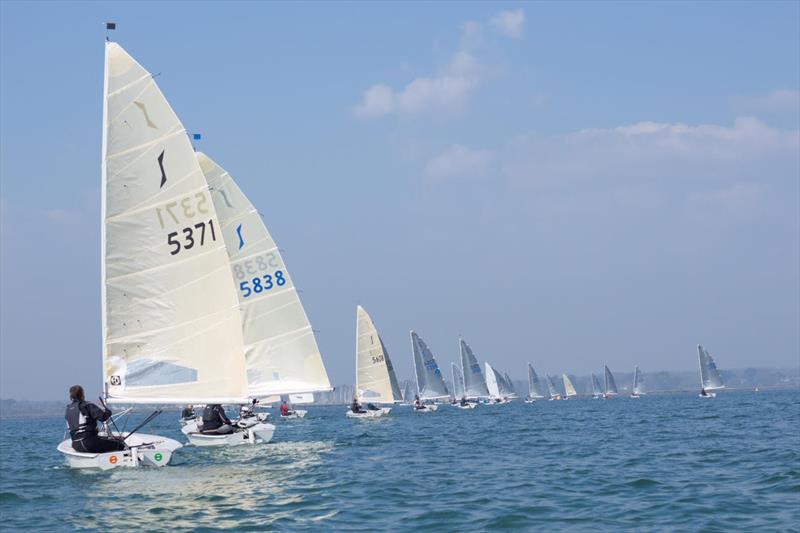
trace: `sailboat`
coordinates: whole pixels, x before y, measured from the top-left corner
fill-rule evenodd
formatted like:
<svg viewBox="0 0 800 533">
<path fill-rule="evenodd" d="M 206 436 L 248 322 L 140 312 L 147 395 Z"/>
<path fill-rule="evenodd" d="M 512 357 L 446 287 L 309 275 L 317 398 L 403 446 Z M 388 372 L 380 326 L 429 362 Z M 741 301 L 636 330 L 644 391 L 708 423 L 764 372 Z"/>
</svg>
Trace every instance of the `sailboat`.
<svg viewBox="0 0 800 533">
<path fill-rule="evenodd" d="M 464 409 L 471 409 L 476 407 L 477 403 L 466 401 L 466 397 L 464 383 L 464 379 L 462 371 L 455 363 L 451 363 L 451 370 L 453 383 L 454 395 L 452 402 L 453 406 Z"/>
<path fill-rule="evenodd" d="M 615 381 L 611 372 L 608 366 L 604 366 L 604 376 L 605 382 L 603 399 L 611 399 L 618 394 L 618 390 Z"/>
<path fill-rule="evenodd" d="M 601 399 L 603 396 L 601 385 L 597 376 L 593 373 L 591 373 L 592 399 Z"/>
<path fill-rule="evenodd" d="M 507 398 L 517 398 L 517 394 L 513 384 L 513 381 L 507 373 L 504 373 L 503 376 L 506 387 L 509 392 Z"/>
<path fill-rule="evenodd" d="M 248 394 L 253 397 L 264 399 L 312 394 L 316 392 L 330 392 L 331 386 L 313 332 L 295 287 L 275 242 L 256 209 L 229 173 L 204 153 L 197 152 L 196 157 L 208 185 L 215 208 L 218 214 L 233 281 L 236 287 L 241 314 L 241 324 L 245 353 Z M 208 437 L 184 426 L 183 430 L 191 442 L 208 441 Z M 307 410 L 291 409 L 288 413 L 280 415 L 282 419 L 304 418 Z M 257 421 L 265 422 L 265 415 L 255 414 Z"/>
<path fill-rule="evenodd" d="M 550 396 L 549 401 L 557 400 L 563 400 L 562 395 L 558 391 L 554 382 L 553 377 L 546 373 L 546 379 L 548 387 L 548 391 Z"/>
<path fill-rule="evenodd" d="M 528 398 L 524 401 L 527 403 L 532 403 L 539 399 L 545 398 L 539 378 L 531 364 L 532 363 L 528 363 L 528 371 L 529 393 Z"/>
<path fill-rule="evenodd" d="M 639 365 L 635 366 L 633 384 L 631 398 L 638 398 L 642 395 L 644 395 L 643 376 L 638 366 Z"/>
<path fill-rule="evenodd" d="M 697 345 L 700 371 L 701 389 L 700 397 L 709 398 L 717 396 L 713 391 L 726 388 L 723 382 L 714 360 L 708 351 L 703 348 L 702 345 Z"/>
<path fill-rule="evenodd" d="M 356 397 L 363 407 L 364 403 L 373 404 L 392 404 L 402 401 L 400 389 L 389 354 L 369 314 L 360 305 L 357 306 L 356 351 Z M 361 412 L 355 412 L 351 409 L 347 411 L 346 416 L 350 418 L 373 418 L 383 416 L 392 410 L 388 407 L 378 407 L 368 408 Z"/>
<path fill-rule="evenodd" d="M 412 382 L 410 380 L 406 380 L 402 395 L 403 401 L 401 405 L 413 405 L 414 401 L 414 397 L 413 386 Z"/>
<path fill-rule="evenodd" d="M 459 338 L 459 344 L 461 364 L 464 379 L 465 395 L 469 400 L 483 400 L 488 399 L 490 395 L 488 390 L 486 381 L 476 357 L 471 348 L 464 339 Z"/>
<path fill-rule="evenodd" d="M 424 403 L 447 398 L 450 396 L 441 372 L 434 356 L 424 341 L 415 332 L 411 330 L 412 354 L 416 377 L 417 389 L 417 394 L 421 404 L 414 407 L 417 412 L 425 412 L 434 411 L 439 408 L 433 403 Z"/>
<path fill-rule="evenodd" d="M 562 378 L 566 394 L 566 398 L 574 397 L 578 396 L 576 390 L 569 377 L 568 377 L 566 373 L 562 374 Z"/>
<path fill-rule="evenodd" d="M 513 392 L 506 380 L 504 376 L 495 369 L 487 362 L 485 362 L 486 384 L 493 404 L 501 404 L 510 402 L 509 398 Z"/>
</svg>

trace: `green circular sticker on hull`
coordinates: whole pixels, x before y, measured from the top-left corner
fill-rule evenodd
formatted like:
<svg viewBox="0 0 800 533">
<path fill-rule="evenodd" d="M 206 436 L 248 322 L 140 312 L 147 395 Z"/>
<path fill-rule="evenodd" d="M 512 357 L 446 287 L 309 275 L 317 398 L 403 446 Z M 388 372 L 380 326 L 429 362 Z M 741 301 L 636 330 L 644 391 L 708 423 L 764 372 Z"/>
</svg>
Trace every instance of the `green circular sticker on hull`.
<svg viewBox="0 0 800 533">
<path fill-rule="evenodd" d="M 159 452 L 158 452 L 154 454 L 154 459 L 157 461 L 161 461 L 163 457 L 163 455 Z"/>
</svg>

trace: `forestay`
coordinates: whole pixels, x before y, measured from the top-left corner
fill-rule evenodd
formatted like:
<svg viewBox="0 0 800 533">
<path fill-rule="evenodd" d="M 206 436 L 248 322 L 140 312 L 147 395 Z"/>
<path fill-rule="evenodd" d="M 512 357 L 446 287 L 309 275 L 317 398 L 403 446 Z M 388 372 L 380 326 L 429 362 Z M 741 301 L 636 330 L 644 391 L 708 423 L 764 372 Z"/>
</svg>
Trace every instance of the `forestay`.
<svg viewBox="0 0 800 533">
<path fill-rule="evenodd" d="M 248 389 L 251 395 L 260 397 L 294 393 L 329 391 L 331 387 L 315 337 L 295 287 L 276 244 L 256 209 L 238 186 L 229 173 L 204 154 L 197 152 L 197 158 L 210 188 L 214 206 L 218 213 L 230 263 L 230 275 L 235 285 L 241 312 L 241 328 L 244 339 Z"/>
<path fill-rule="evenodd" d="M 529 397 L 537 399 L 546 397 L 545 395 L 539 378 L 530 362 L 528 365 Z"/>
<path fill-rule="evenodd" d="M 359 400 L 381 403 L 390 403 L 402 401 L 400 388 L 387 350 L 370 316 L 362 307 L 357 306 L 357 336 L 356 343 L 357 347 L 356 362 L 357 369 L 356 384 L 356 393 Z"/>
<path fill-rule="evenodd" d="M 618 394 L 618 390 L 613 376 L 610 370 L 607 366 L 604 366 L 605 378 L 605 395 L 613 395 Z"/>
<path fill-rule="evenodd" d="M 461 363 L 464 377 L 465 395 L 470 398 L 484 398 L 489 397 L 489 392 L 480 366 L 475 355 L 468 344 L 463 339 L 459 339 Z"/>
<path fill-rule="evenodd" d="M 204 178 L 184 128 L 149 73 L 117 43 L 107 42 L 105 56 L 101 229 L 102 249 L 102 308 L 104 384 L 109 401 L 131 403 L 230 403 L 246 401 L 245 363 L 239 309 L 218 217 Z"/>
<path fill-rule="evenodd" d="M 708 351 L 704 349 L 701 345 L 698 345 L 698 353 L 700 366 L 701 380 L 701 387 L 707 390 L 721 389 L 725 387 L 715 362 Z"/>
<path fill-rule="evenodd" d="M 417 388 L 420 398 L 424 400 L 449 397 L 449 393 L 441 372 L 431 351 L 421 338 L 412 330 L 411 335 L 413 358 L 417 382 Z"/>
</svg>

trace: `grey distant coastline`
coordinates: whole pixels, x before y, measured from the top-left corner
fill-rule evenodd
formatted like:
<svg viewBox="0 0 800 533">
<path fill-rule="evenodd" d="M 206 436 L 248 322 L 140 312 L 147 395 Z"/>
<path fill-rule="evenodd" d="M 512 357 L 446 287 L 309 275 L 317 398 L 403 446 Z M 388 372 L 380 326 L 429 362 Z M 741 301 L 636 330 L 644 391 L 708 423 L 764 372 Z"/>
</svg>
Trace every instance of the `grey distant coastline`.
<svg viewBox="0 0 800 533">
<path fill-rule="evenodd" d="M 800 389 L 800 367 L 792 369 L 750 368 L 721 371 L 727 389 L 731 391 L 742 390 L 785 390 Z M 693 393 L 699 388 L 697 372 L 645 371 L 645 386 L 648 394 L 670 394 Z M 9 398 L 0 400 L 0 418 L 43 416 L 50 416 L 62 414 L 67 400 L 18 400 Z M 314 403 L 318 405 L 339 405 L 348 404 L 352 399 L 355 387 L 351 384 L 336 385 L 334 390 L 326 393 L 316 393 Z M 579 376 L 567 373 L 581 396 L 591 393 L 590 376 Z M 620 391 L 624 393 L 629 390 L 633 377 L 633 372 L 614 372 Z M 513 380 L 519 397 L 524 397 L 527 393 L 527 381 Z"/>
</svg>

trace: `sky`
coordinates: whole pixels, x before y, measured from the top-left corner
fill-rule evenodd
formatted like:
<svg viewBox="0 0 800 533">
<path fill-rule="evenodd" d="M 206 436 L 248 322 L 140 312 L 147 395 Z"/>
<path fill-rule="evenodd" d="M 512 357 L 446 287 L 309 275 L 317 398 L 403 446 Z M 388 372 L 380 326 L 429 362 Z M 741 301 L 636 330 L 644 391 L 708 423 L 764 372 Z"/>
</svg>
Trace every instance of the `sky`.
<svg viewBox="0 0 800 533">
<path fill-rule="evenodd" d="M 354 382 L 355 306 L 363 305 L 375 321 L 401 379 L 412 376 L 409 329 L 422 335 L 444 369 L 458 357 L 458 335 L 463 335 L 479 358 L 521 380 L 529 360 L 539 372 L 585 374 L 603 369 L 691 370 L 697 367 L 696 343 L 705 344 L 721 368 L 800 367 L 800 2 L 335 3 L 185 2 L 164 3 L 0 1 L 0 397 L 59 400 L 75 382 L 97 393 L 101 384 L 100 293 L 100 167 L 104 21 L 118 23 L 111 36 L 151 72 L 188 131 L 204 135 L 198 147 L 228 169 L 262 214 L 300 291 L 333 384 Z"/>
</svg>

